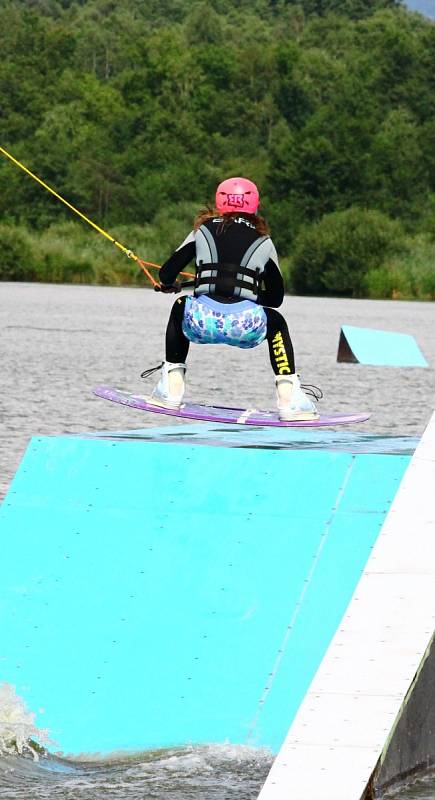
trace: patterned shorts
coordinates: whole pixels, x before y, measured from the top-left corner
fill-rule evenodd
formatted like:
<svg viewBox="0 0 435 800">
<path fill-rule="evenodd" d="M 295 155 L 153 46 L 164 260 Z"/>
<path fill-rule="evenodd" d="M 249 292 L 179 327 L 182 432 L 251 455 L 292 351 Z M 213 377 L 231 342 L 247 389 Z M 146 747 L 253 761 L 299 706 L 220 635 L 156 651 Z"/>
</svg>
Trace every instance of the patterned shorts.
<svg viewBox="0 0 435 800">
<path fill-rule="evenodd" d="M 263 307 L 247 300 L 230 304 L 220 303 L 207 296 L 193 297 L 189 295 L 186 299 L 182 328 L 184 334 L 189 341 L 200 344 L 226 344 L 246 349 L 256 347 L 265 339 L 267 332 L 267 319 Z"/>
</svg>

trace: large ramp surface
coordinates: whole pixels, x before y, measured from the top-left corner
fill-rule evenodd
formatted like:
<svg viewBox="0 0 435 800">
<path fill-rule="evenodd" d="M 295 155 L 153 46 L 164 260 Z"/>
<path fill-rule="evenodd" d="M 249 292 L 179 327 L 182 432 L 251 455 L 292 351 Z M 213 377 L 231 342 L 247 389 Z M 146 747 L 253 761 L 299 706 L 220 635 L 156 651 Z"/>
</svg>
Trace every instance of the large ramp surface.
<svg viewBox="0 0 435 800">
<path fill-rule="evenodd" d="M 0 512 L 1 559 L 0 570 L 1 648 L 0 679 L 14 685 L 37 716 L 37 726 L 48 728 L 57 750 L 73 753 L 161 747 L 176 744 L 226 741 L 266 746 L 277 752 L 345 612 L 409 460 L 409 456 L 308 450 L 242 449 L 139 441 L 55 437 L 33 439 Z"/>
</svg>

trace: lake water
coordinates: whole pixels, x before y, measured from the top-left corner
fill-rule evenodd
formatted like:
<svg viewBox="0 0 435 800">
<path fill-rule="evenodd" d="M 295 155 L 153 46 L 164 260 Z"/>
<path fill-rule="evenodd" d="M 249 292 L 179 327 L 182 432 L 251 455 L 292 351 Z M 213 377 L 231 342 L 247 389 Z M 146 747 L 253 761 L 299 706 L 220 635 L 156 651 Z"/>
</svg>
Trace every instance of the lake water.
<svg viewBox="0 0 435 800">
<path fill-rule="evenodd" d="M 0 394 L 0 497 L 4 495 L 32 435 L 131 430 L 178 424 L 172 417 L 150 415 L 98 399 L 91 392 L 95 385 L 105 383 L 144 393 L 154 384 L 141 381 L 140 372 L 164 359 L 164 331 L 174 295 L 157 295 L 148 289 L 0 283 L 0 341 L 2 390 Z M 435 304 L 357 300 L 286 297 L 282 310 L 288 321 L 294 343 L 297 367 L 304 381 L 322 387 L 321 411 L 372 411 L 370 421 L 346 430 L 351 434 L 382 437 L 394 447 L 395 437 L 420 437 L 435 407 Z M 6 800 L 22 798 L 80 798 L 84 800 L 141 800 L 150 798 L 176 800 L 254 800 L 273 760 L 268 752 L 224 745 L 161 751 L 102 762 L 90 754 L 84 763 L 68 764 L 58 761 L 35 764 L 31 759 L 3 754 L 0 760 L 0 796 Z M 245 407 L 275 407 L 274 382 L 268 359 L 266 343 L 252 352 L 220 346 L 190 348 L 186 398 L 193 400 Z M 336 363 L 338 340 L 342 323 L 413 334 L 430 364 L 429 369 L 372 367 Z M 435 777 L 429 772 L 390 791 L 388 797 L 400 800 L 435 798 Z M 0 753 L 2 724 L 8 719 L 20 722 L 23 739 L 35 734 L 29 713 L 15 700 L 0 699 Z"/>
</svg>

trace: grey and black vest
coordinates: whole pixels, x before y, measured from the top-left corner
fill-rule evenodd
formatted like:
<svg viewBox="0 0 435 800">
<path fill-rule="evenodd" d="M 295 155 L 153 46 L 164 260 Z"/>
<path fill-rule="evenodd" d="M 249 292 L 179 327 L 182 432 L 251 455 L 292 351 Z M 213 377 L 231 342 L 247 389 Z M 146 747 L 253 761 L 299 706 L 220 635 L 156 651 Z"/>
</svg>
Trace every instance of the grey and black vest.
<svg viewBox="0 0 435 800">
<path fill-rule="evenodd" d="M 269 236 L 258 234 L 253 226 L 242 219 L 236 221 L 222 231 L 220 217 L 203 223 L 195 233 L 196 264 L 195 296 L 205 294 L 234 299 L 257 301 L 262 274 L 270 257 L 277 254 Z"/>
</svg>

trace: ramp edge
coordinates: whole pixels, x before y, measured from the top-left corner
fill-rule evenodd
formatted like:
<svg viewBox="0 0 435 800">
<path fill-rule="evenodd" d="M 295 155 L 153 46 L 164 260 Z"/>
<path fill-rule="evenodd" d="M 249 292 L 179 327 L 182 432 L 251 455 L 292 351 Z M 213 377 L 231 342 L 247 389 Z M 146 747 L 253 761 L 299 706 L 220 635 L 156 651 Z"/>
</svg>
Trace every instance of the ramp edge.
<svg viewBox="0 0 435 800">
<path fill-rule="evenodd" d="M 435 575 L 435 518 L 433 496 L 435 481 L 435 412 L 409 465 L 348 608 L 291 726 L 259 796 L 259 800 L 307 800 L 357 800 L 362 796 L 430 641 L 435 623 L 435 601 L 433 590 Z"/>
</svg>

